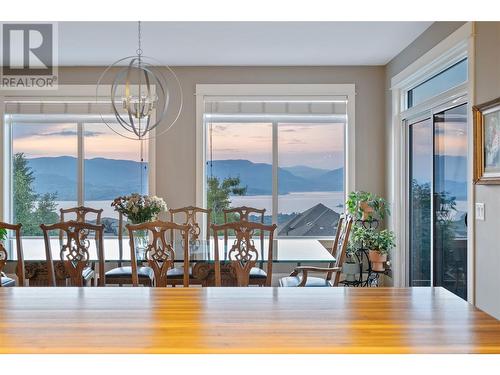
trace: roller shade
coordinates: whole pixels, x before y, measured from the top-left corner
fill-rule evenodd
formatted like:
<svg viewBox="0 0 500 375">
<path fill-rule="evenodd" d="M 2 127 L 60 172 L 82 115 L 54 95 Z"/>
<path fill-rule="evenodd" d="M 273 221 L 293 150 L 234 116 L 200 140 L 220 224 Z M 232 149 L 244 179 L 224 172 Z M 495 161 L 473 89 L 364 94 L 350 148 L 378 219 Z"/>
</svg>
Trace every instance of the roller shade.
<svg viewBox="0 0 500 375">
<path fill-rule="evenodd" d="M 20 124 L 25 123 L 33 124 L 38 123 L 59 123 L 74 122 L 101 123 L 103 119 L 107 122 L 114 122 L 115 118 L 112 107 L 110 102 L 71 101 L 64 102 L 56 101 L 51 102 L 47 101 L 11 101 L 5 103 L 5 115 L 12 121 Z"/>
<path fill-rule="evenodd" d="M 347 118 L 347 96 L 337 96 L 333 97 L 287 97 L 204 97 L 204 120 L 207 122 L 258 122 L 262 121 L 293 122 L 326 122 L 330 123 L 335 122 L 346 122 Z"/>
</svg>

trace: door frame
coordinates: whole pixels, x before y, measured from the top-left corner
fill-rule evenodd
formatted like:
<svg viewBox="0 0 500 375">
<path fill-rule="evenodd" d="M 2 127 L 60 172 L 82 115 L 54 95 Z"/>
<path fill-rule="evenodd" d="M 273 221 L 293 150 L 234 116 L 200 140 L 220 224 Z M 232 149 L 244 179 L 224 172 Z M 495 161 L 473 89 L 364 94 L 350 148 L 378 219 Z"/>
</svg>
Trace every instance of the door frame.
<svg viewBox="0 0 500 375">
<path fill-rule="evenodd" d="M 468 205 L 467 250 L 467 298 L 470 303 L 475 303 L 474 284 L 474 239 L 475 221 L 473 208 L 474 192 L 472 180 L 473 160 L 473 153 L 472 104 L 474 100 L 474 22 L 468 22 L 461 27 L 417 60 L 391 79 L 392 106 L 391 147 L 388 157 L 390 161 L 389 176 L 388 199 L 391 204 L 393 213 L 388 223 L 389 228 L 396 232 L 396 247 L 393 253 L 394 273 L 394 285 L 398 287 L 407 287 L 409 282 L 408 256 L 409 252 L 408 239 L 408 218 L 409 211 L 407 194 L 408 190 L 408 135 L 403 120 L 415 117 L 431 109 L 435 112 L 447 105 L 456 106 L 464 97 L 467 104 L 468 121 L 467 182 Z M 468 58 L 468 78 L 467 82 L 423 102 L 407 110 L 406 94 L 409 90 L 464 58 Z"/>
<path fill-rule="evenodd" d="M 439 113 L 468 103 L 468 96 L 466 90 L 466 84 L 457 87 L 456 91 L 457 95 L 453 95 L 455 98 L 438 104 L 434 107 L 417 113 L 408 117 L 403 116 L 402 121 L 402 125 L 404 128 L 406 149 L 405 156 L 405 193 L 404 198 L 405 202 L 410 202 L 410 148 L 410 139 L 409 134 L 411 125 L 427 119 L 431 120 L 432 127 L 433 147 L 433 157 L 434 155 L 435 142 L 434 135 L 435 126 L 434 123 L 434 116 Z M 431 199 L 430 201 L 431 205 L 430 209 L 431 215 L 431 219 L 430 223 L 431 227 L 430 240 L 431 247 L 430 252 L 430 268 L 431 272 L 430 279 L 430 287 L 434 286 L 435 275 L 434 272 L 434 215 L 434 174 L 435 170 L 433 161 L 431 168 L 432 182 L 430 188 Z M 405 265 L 408 285 L 409 285 L 410 269 L 410 236 L 406 234 L 406 257 L 408 260 Z M 408 204 L 405 214 L 405 232 L 408 234 L 410 230 L 409 226 L 410 222 L 410 208 Z M 468 193 L 467 198 L 467 212 L 469 218 L 470 216 L 470 198 Z M 467 154 L 468 160 L 470 152 L 468 147 Z M 467 173 L 467 182 L 469 179 L 469 173 Z M 468 220 L 467 229 L 470 224 L 470 220 Z M 466 137 L 470 137 L 469 132 Z M 469 235 L 467 239 L 469 243 Z"/>
</svg>

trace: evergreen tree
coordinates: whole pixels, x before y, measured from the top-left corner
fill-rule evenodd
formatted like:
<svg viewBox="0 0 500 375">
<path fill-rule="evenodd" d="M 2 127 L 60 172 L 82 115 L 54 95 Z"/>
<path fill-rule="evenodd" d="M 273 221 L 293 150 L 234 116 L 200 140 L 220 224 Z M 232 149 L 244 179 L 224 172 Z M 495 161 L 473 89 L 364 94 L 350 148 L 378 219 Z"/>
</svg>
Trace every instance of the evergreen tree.
<svg viewBox="0 0 500 375">
<path fill-rule="evenodd" d="M 230 195 L 237 195 L 241 196 L 246 194 L 247 187 L 241 187 L 239 177 L 229 177 L 222 180 L 222 182 L 216 177 L 209 177 L 207 183 L 208 187 L 207 196 L 207 206 L 212 209 L 212 222 L 216 224 L 224 223 L 224 219 L 223 210 L 230 208 Z"/>
<path fill-rule="evenodd" d="M 57 222 L 58 218 L 55 201 L 57 197 L 57 193 L 48 193 L 41 195 L 37 194 L 34 189 L 35 176 L 31 167 L 29 166 L 28 161 L 23 153 L 15 153 L 13 161 L 13 196 L 14 222 L 23 224 L 23 234 L 30 236 L 35 236 L 42 235 L 42 231 L 39 227 L 40 223 L 51 224 Z"/>
</svg>

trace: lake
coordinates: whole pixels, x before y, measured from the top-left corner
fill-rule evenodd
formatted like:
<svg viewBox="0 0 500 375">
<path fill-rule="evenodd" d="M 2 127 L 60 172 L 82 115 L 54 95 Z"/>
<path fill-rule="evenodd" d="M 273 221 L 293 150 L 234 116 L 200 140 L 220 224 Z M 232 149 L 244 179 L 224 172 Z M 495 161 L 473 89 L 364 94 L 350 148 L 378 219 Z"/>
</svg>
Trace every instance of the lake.
<svg viewBox="0 0 500 375">
<path fill-rule="evenodd" d="M 302 212 L 310 208 L 319 203 L 321 203 L 339 213 L 343 212 L 343 205 L 345 200 L 343 192 L 298 192 L 278 196 L 279 213 L 289 214 L 295 212 Z M 258 208 L 265 208 L 270 215 L 272 211 L 272 200 L 271 195 L 256 195 L 254 196 L 232 196 L 231 201 L 233 206 L 248 206 Z M 84 204 L 90 207 L 103 209 L 103 217 L 118 217 L 117 214 L 111 206 L 112 200 L 105 200 L 101 201 L 88 201 Z M 57 209 L 75 207 L 78 203 L 74 201 L 57 201 Z M 170 204 L 167 199 L 167 205 L 172 208 Z"/>
</svg>

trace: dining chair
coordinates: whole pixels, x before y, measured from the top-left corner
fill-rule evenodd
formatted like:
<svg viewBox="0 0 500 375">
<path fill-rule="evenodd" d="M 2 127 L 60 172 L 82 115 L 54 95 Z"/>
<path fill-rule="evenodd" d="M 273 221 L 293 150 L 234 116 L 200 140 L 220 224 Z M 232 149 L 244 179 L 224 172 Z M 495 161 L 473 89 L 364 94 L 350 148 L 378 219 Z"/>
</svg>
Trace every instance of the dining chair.
<svg viewBox="0 0 500 375">
<path fill-rule="evenodd" d="M 122 213 L 119 213 L 118 228 L 117 238 L 118 240 L 119 254 L 118 267 L 112 268 L 106 272 L 106 283 L 109 285 L 118 285 L 120 286 L 132 284 L 132 266 L 123 266 L 123 243 L 124 221 L 124 217 Z M 137 268 L 139 283 L 140 285 L 149 286 L 153 286 L 154 276 L 153 270 L 149 267 L 142 266 Z"/>
<path fill-rule="evenodd" d="M 87 222 L 93 224 L 100 225 L 103 209 L 96 209 L 91 207 L 83 206 L 74 206 L 76 207 L 64 208 L 59 209 L 60 213 L 59 218 L 59 222 L 75 221 L 80 222 Z M 60 230 L 59 235 L 60 246 L 62 246 L 63 242 L 64 232 Z M 95 264 L 92 262 L 91 267 L 95 274 Z M 95 237 L 96 244 L 98 240 L 97 237 Z M 92 279 L 92 282 L 95 282 L 95 279 Z"/>
<path fill-rule="evenodd" d="M 0 229 L 7 231 L 13 231 L 15 234 L 17 257 L 16 274 L 18 281 L 18 286 L 25 286 L 25 273 L 24 256 L 22 246 L 22 241 L 21 232 L 22 224 L 11 224 L 3 222 L 0 222 Z M 8 254 L 7 250 L 4 246 L 4 244 L 0 242 L 0 287 L 5 287 L 16 286 L 16 281 L 8 277 L 2 272 L 5 266 L 8 259 Z"/>
<path fill-rule="evenodd" d="M 189 235 L 190 225 L 182 225 L 169 221 L 163 221 L 158 220 L 139 224 L 130 224 L 126 225 L 129 233 L 129 240 L 131 253 L 132 281 L 132 286 L 138 286 L 139 282 L 137 260 L 137 252 L 135 240 L 137 232 L 144 231 L 147 233 L 147 244 L 145 249 L 138 249 L 143 252 L 143 259 L 154 272 L 154 287 L 166 287 L 168 284 L 168 270 L 174 267 L 175 255 L 175 248 L 182 248 L 183 256 L 183 287 L 189 287 Z M 171 238 L 169 238 L 171 233 L 177 234 L 181 241 L 175 241 Z"/>
<path fill-rule="evenodd" d="M 252 207 L 244 206 L 239 207 L 234 207 L 227 209 L 223 209 L 224 218 L 224 222 L 227 223 L 240 220 L 247 221 L 259 222 L 264 225 L 264 220 L 266 209 L 260 209 Z M 264 265 L 262 261 L 257 264 L 259 265 L 252 272 L 250 276 L 250 284 L 255 285 L 264 286 L 266 279 L 266 274 L 264 270 Z M 260 231 L 259 235 L 260 239 L 261 249 L 265 248 L 264 247 L 264 233 Z M 224 242 L 227 247 L 229 232 L 227 229 L 224 233 Z M 236 215 L 237 220 L 231 220 L 231 215 Z M 255 220 L 249 220 L 251 216 L 255 216 Z"/>
<path fill-rule="evenodd" d="M 89 237 L 92 232 L 95 233 L 96 243 L 96 249 L 99 266 L 99 275 L 105 275 L 104 270 L 105 261 L 103 236 L 104 228 L 102 224 L 97 225 L 86 222 L 72 221 L 61 222 L 49 225 L 41 224 L 40 227 L 43 232 L 47 263 L 49 286 L 56 286 L 56 275 L 51 246 L 50 235 L 50 231 L 57 231 L 62 232 L 62 242 L 60 245 L 59 257 L 63 267 L 65 282 L 69 281 L 69 286 L 84 286 L 91 279 L 95 278 L 95 271 L 89 266 L 90 256 L 89 250 L 90 246 L 90 242 Z M 99 279 L 99 286 L 105 286 L 105 276 Z"/>
<path fill-rule="evenodd" d="M 211 216 L 212 210 L 193 206 L 187 206 L 181 208 L 173 209 L 169 209 L 170 217 L 170 222 L 176 222 L 176 214 L 177 218 L 181 215 L 181 220 L 180 224 L 186 225 L 190 225 L 189 234 L 190 242 L 189 247 L 197 245 L 200 241 L 202 234 L 201 225 L 206 224 L 205 231 L 205 237 L 207 244 L 210 240 L 210 232 Z M 182 285 L 184 276 L 184 268 L 174 267 L 167 271 L 167 276 L 168 284 L 174 287 L 177 285 Z M 189 272 L 190 284 L 203 284 L 203 282 L 192 277 L 192 267 L 189 267 Z M 172 229 L 171 236 L 172 241 L 176 241 L 175 236 Z"/>
<path fill-rule="evenodd" d="M 233 270 L 237 280 L 237 286 L 243 287 L 252 285 L 252 275 L 258 275 L 260 280 L 253 285 L 266 286 L 271 286 L 272 277 L 273 255 L 273 241 L 276 224 L 270 225 L 266 225 L 245 220 L 240 221 L 211 226 L 214 238 L 215 282 L 215 286 L 221 286 L 221 269 L 219 251 L 219 240 L 218 233 L 230 231 L 234 232 L 235 238 L 231 247 L 227 246 L 227 253 L 226 258 Z M 267 257 L 267 272 L 255 266 L 258 261 L 264 261 L 259 256 L 259 252 L 255 246 L 253 236 L 257 230 L 263 236 L 267 234 L 268 238 Z M 261 244 L 263 250 L 264 240 Z M 226 248 L 226 242 L 224 244 Z"/>
<path fill-rule="evenodd" d="M 338 286 L 343 264 L 345 260 L 349 237 L 353 221 L 352 217 L 348 215 L 344 215 L 339 218 L 336 235 L 333 246 L 331 250 L 331 254 L 335 258 L 335 262 L 330 263 L 328 267 L 300 266 L 296 267 L 292 273 L 287 277 L 279 279 L 279 287 L 321 287 Z M 326 273 L 326 278 L 309 276 L 309 272 Z"/>
<path fill-rule="evenodd" d="M 234 207 L 227 209 L 223 209 L 224 223 L 239 221 L 248 221 L 259 222 L 264 225 L 264 218 L 266 209 L 261 209 L 245 206 L 241 206 L 239 207 Z M 248 220 L 252 214 L 257 214 L 252 216 L 257 216 L 257 220 Z M 231 220 L 231 215 L 237 215 L 237 220 Z M 227 230 L 224 234 L 225 234 L 225 240 L 227 243 L 228 232 Z M 261 239 L 262 241 L 265 235 L 261 232 Z"/>
</svg>

